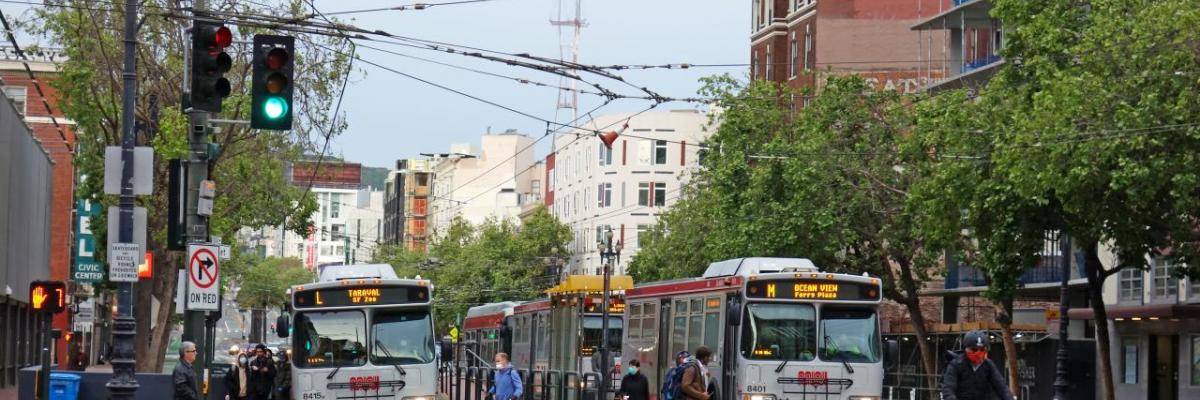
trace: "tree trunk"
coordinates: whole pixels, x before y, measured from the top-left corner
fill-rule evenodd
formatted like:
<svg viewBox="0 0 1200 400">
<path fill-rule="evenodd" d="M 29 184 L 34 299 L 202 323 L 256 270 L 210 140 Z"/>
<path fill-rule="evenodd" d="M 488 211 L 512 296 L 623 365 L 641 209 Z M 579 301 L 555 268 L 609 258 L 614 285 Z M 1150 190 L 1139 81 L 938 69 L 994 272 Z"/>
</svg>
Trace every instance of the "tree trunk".
<svg viewBox="0 0 1200 400">
<path fill-rule="evenodd" d="M 1001 326 L 1002 334 L 1003 349 L 1005 354 L 1007 375 L 1008 375 L 1008 384 L 1011 392 L 1015 394 L 1020 393 L 1019 374 L 1016 345 L 1012 327 L 1013 301 L 1011 298 L 1002 302 L 995 304 L 999 318 L 997 320 Z"/>
<path fill-rule="evenodd" d="M 137 283 L 137 297 L 135 305 L 135 315 L 137 326 L 135 339 L 136 357 L 136 368 L 137 372 L 161 373 L 170 337 L 171 316 L 174 310 L 174 300 L 177 275 L 177 257 L 161 256 L 169 253 L 161 249 L 153 249 L 154 254 L 160 254 L 152 279 Z M 156 311 L 151 308 L 156 299 L 160 307 Z M 151 326 L 151 321 L 158 322 Z"/>
<path fill-rule="evenodd" d="M 922 368 L 926 376 L 926 381 L 931 389 L 937 388 L 937 382 L 936 359 L 929 345 L 926 321 L 920 307 L 920 302 L 918 297 L 912 296 L 904 299 L 904 304 L 908 310 L 910 315 L 916 337 Z"/>
<path fill-rule="evenodd" d="M 1111 343 L 1107 321 L 1106 309 L 1103 299 L 1103 284 L 1107 277 L 1104 272 L 1104 268 L 1098 254 L 1098 242 L 1088 240 L 1085 249 L 1085 266 L 1088 282 L 1088 290 L 1089 298 L 1094 315 L 1094 319 L 1096 334 L 1097 356 L 1097 372 L 1100 383 L 1101 396 L 1097 398 L 1108 400 L 1115 400 L 1114 387 L 1110 354 L 1111 350 Z"/>
</svg>

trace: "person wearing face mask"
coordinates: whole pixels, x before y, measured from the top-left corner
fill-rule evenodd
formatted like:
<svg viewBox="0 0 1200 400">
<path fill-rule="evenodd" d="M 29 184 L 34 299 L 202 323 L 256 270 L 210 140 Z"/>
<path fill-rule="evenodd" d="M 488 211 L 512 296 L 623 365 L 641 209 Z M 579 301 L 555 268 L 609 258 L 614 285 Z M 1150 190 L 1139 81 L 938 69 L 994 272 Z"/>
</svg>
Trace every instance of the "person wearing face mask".
<svg viewBox="0 0 1200 400">
<path fill-rule="evenodd" d="M 621 380 L 617 395 L 616 400 L 649 400 L 650 389 L 648 380 L 646 376 L 640 372 L 640 362 L 635 359 L 627 361 L 628 367 L 626 373 Z"/>
<path fill-rule="evenodd" d="M 290 400 L 291 375 L 291 366 L 288 358 L 288 354 L 286 350 L 280 349 L 277 359 L 277 370 L 275 378 L 275 400 Z"/>
<path fill-rule="evenodd" d="M 496 354 L 494 358 L 496 371 L 494 377 L 494 385 L 487 391 L 494 400 L 510 400 L 519 399 L 523 393 L 523 385 L 520 375 L 510 363 L 508 354 L 501 352 Z"/>
<path fill-rule="evenodd" d="M 274 360 L 272 359 L 266 346 L 260 343 L 256 346 L 255 355 L 249 361 L 249 380 L 250 398 L 256 400 L 268 400 L 272 393 L 274 386 L 275 371 L 276 371 Z"/>
<path fill-rule="evenodd" d="M 248 385 L 247 368 L 249 368 L 249 357 L 245 352 L 238 355 L 237 363 L 227 372 L 225 379 L 226 393 L 225 400 L 243 400 L 247 399 L 250 393 Z"/>
<path fill-rule="evenodd" d="M 986 333 L 979 331 L 973 331 L 967 333 L 964 337 L 965 352 L 953 359 L 948 365 L 943 376 L 942 400 L 1007 400 L 1016 398 L 1011 392 L 1005 379 L 996 365 L 987 358 L 989 339 Z"/>
</svg>

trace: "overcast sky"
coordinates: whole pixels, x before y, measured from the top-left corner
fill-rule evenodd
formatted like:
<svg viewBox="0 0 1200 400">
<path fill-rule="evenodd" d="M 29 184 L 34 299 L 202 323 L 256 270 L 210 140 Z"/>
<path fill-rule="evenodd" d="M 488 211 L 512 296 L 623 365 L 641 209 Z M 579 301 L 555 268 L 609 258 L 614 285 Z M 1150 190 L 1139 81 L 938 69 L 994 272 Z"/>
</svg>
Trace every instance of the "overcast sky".
<svg viewBox="0 0 1200 400">
<path fill-rule="evenodd" d="M 329 153 L 370 166 L 391 167 L 398 158 L 417 157 L 419 153 L 446 152 L 451 143 L 476 143 L 489 128 L 496 133 L 512 128 L 538 138 L 545 133 L 546 123 L 464 97 L 360 62 L 346 92 L 342 108 L 350 122 L 348 131 L 333 141 Z M 587 22 L 579 41 L 579 61 L 587 64 L 748 63 L 750 2 L 741 0 L 583 0 L 582 16 Z M 417 11 L 385 11 L 338 16 L 360 27 L 401 35 L 511 53 L 526 53 L 555 58 L 559 57 L 559 31 L 548 22 L 558 16 L 559 0 L 495 0 L 478 3 L 435 7 Z M 546 119 L 555 120 L 557 89 L 531 86 L 359 47 L 361 58 Z M 667 97 L 695 96 L 699 77 L 727 72 L 743 78 L 747 67 L 676 70 L 627 71 L 619 73 L 632 83 L 649 88 Z M 558 85 L 558 76 L 455 55 L 364 41 L 362 44 L 471 68 Z M 316 0 L 321 11 L 329 13 L 410 4 L 410 1 Z M 643 100 L 618 100 L 596 113 L 640 110 L 651 104 Z M 622 94 L 641 95 L 634 87 L 592 76 L 584 77 Z M 601 103 L 597 96 L 580 95 L 579 110 L 587 112 Z M 8 13 L 18 13 L 27 7 L 9 3 L 0 6 Z M 669 103 L 661 109 L 695 108 L 695 104 Z M 539 159 L 547 152 L 549 140 L 539 142 Z M 570 122 L 569 110 L 560 111 L 558 122 Z M 564 10 L 569 13 L 575 2 L 564 0 Z M 448 0 L 424 0 L 433 4 Z M 570 41 L 569 28 L 563 38 Z"/>
</svg>

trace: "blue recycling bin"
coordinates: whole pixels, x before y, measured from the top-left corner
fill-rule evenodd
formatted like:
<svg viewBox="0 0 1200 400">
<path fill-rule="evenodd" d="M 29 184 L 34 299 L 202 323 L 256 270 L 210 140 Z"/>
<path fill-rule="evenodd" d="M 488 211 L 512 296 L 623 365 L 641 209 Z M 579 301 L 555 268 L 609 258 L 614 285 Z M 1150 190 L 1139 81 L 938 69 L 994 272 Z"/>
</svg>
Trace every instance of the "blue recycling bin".
<svg viewBox="0 0 1200 400">
<path fill-rule="evenodd" d="M 77 400 L 79 395 L 80 381 L 81 377 L 77 374 L 65 373 L 51 373 L 49 387 L 49 400 Z"/>
</svg>

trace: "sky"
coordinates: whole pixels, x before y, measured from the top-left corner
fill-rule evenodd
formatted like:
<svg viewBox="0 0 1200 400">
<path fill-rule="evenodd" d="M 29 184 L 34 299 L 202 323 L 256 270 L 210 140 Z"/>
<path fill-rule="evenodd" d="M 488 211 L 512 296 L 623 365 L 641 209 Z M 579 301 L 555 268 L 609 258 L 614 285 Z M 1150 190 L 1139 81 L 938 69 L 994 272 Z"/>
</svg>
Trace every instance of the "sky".
<svg viewBox="0 0 1200 400">
<path fill-rule="evenodd" d="M 396 159 L 420 157 L 420 153 L 448 152 L 451 143 L 478 143 L 482 134 L 513 129 L 539 139 L 546 133 L 547 123 L 478 101 L 360 62 L 345 91 L 342 108 L 350 128 L 331 142 L 328 154 L 373 167 L 394 167 Z M 696 64 L 743 64 L 748 62 L 750 7 L 747 0 L 582 0 L 582 17 L 587 23 L 579 39 L 579 63 L 598 65 L 687 63 Z M 549 22 L 558 18 L 560 0 L 493 0 L 475 3 L 437 6 L 421 10 L 383 11 L 337 15 L 341 19 L 360 27 L 398 35 L 511 53 L 526 53 L 556 59 L 560 54 L 560 31 Z M 359 47 L 360 58 L 539 117 L 564 123 L 571 121 L 570 109 L 557 110 L 558 90 L 520 83 Z M 672 98 L 695 96 L 702 76 L 726 73 L 745 78 L 747 66 L 618 72 L 630 83 Z M 456 65 L 559 86 L 557 75 L 462 56 L 363 40 L 361 44 Z M 412 1 L 352 0 L 316 0 L 315 5 L 324 13 L 408 5 Z M 651 105 L 647 100 L 619 99 L 592 114 L 641 110 Z M 583 77 L 621 94 L 644 95 L 633 86 L 587 74 Z M 578 106 L 581 114 L 602 104 L 602 98 L 581 93 Z M 9 2 L 0 5 L 7 15 L 20 15 L 29 6 Z M 660 110 L 696 108 L 696 104 L 673 102 L 659 106 Z M 541 140 L 536 148 L 538 159 L 548 153 L 550 140 Z M 574 1 L 564 0 L 562 5 L 565 19 L 573 17 Z M 574 28 L 566 28 L 562 39 L 570 42 Z M 39 40 L 25 36 L 22 45 Z M 427 3 L 442 3 L 450 0 L 423 0 Z"/>
</svg>

